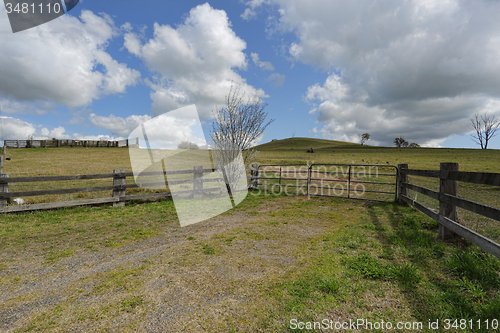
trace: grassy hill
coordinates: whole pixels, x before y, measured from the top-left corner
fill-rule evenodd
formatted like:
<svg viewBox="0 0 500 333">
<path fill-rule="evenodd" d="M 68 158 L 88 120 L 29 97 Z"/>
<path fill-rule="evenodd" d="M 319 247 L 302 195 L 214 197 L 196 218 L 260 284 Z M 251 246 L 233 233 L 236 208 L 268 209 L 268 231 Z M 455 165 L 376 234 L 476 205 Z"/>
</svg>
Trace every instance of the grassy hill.
<svg viewBox="0 0 500 333">
<path fill-rule="evenodd" d="M 397 165 L 401 163 L 408 163 L 410 168 L 433 169 L 439 169 L 439 162 L 458 162 L 461 171 L 500 172 L 500 150 L 488 149 L 416 148 L 379 147 L 331 140 L 308 138 L 290 138 L 262 144 L 255 148 L 261 152 L 256 161 L 263 164 L 338 163 Z M 115 169 L 123 169 L 131 170 L 128 149 L 118 148 L 64 148 L 7 149 L 7 156 L 13 158 L 9 161 L 5 161 L 3 172 L 10 174 L 10 177 L 23 176 L 107 173 Z M 313 154 L 305 152 L 311 148 L 315 150 Z"/>
<path fill-rule="evenodd" d="M 307 138 L 297 137 L 299 138 L 291 138 L 274 141 L 257 146 L 260 151 L 277 150 L 289 150 L 308 149 L 312 148 L 317 149 L 345 148 L 362 147 L 366 147 L 359 144 L 346 142 L 323 139 Z"/>
<path fill-rule="evenodd" d="M 255 148 L 261 152 L 257 161 L 262 164 L 295 164 L 308 162 L 313 163 L 340 163 L 396 165 L 402 163 L 408 163 L 411 168 L 438 169 L 441 162 L 457 162 L 460 166 L 460 170 L 465 171 L 500 172 L 500 150 L 488 149 L 489 150 L 473 149 L 436 148 L 410 148 L 380 147 L 322 139 L 304 138 L 293 138 L 280 140 L 263 144 Z M 306 153 L 309 148 L 313 148 L 314 153 Z"/>
</svg>

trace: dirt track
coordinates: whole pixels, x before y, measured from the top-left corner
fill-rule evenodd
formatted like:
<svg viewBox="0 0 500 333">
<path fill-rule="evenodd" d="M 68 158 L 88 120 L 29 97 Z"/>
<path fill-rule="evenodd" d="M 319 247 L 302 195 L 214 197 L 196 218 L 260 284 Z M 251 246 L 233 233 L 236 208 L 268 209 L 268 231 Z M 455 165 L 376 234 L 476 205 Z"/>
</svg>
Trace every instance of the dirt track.
<svg viewBox="0 0 500 333">
<path fill-rule="evenodd" d="M 78 252 L 53 264 L 47 264 L 30 253 L 16 254 L 16 266 L 0 272 L 0 331 L 11 332 L 30 326 L 44 330 L 84 332 L 91 331 L 112 331 L 177 332 L 184 328 L 188 331 L 203 331 L 212 332 L 232 315 L 240 321 L 245 319 L 246 308 L 263 309 L 262 286 L 294 271 L 305 262 L 297 250 L 310 239 L 319 236 L 328 226 L 328 222 L 320 219 L 299 221 L 286 218 L 270 218 L 268 213 L 302 199 L 296 197 L 286 197 L 260 205 L 252 212 L 238 211 L 180 229 L 177 220 L 169 225 L 164 235 L 133 243 L 117 249 Z"/>
</svg>

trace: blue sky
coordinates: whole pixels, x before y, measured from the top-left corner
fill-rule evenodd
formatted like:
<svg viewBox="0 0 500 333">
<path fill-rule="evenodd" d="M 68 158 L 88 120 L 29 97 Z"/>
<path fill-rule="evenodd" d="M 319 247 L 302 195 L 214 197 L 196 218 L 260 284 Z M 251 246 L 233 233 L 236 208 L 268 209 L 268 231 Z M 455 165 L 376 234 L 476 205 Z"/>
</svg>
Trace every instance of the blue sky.
<svg viewBox="0 0 500 333">
<path fill-rule="evenodd" d="M 124 138 L 141 123 L 159 114 L 192 104 L 196 105 L 203 120 L 209 120 L 211 110 L 222 103 L 232 81 L 237 82 L 248 95 L 259 93 L 268 104 L 269 118 L 276 119 L 265 132 L 262 142 L 290 137 L 314 137 L 359 142 L 360 134 L 371 133 L 369 144 L 391 146 L 394 138 L 403 135 L 408 141 L 427 146 L 477 148 L 469 136 L 472 129 L 469 118 L 478 113 L 500 116 L 500 3 L 488 1 L 418 0 L 404 2 L 398 1 L 267 0 L 235 1 L 105 1 L 83 0 L 68 14 L 35 28 L 12 34 L 4 7 L 0 8 L 0 101 L 3 139 L 48 138 Z M 490 143 L 491 148 L 500 148 L 500 138 L 496 137 Z"/>
</svg>

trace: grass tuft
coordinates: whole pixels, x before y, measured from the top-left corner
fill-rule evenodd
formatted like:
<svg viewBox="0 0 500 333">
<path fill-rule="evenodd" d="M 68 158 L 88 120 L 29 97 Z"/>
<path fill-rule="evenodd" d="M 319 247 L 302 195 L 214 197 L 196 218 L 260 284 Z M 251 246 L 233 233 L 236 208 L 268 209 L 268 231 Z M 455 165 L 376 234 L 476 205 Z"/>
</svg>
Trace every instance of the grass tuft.
<svg viewBox="0 0 500 333">
<path fill-rule="evenodd" d="M 317 285 L 318 289 L 325 293 L 333 295 L 337 293 L 339 293 L 338 292 L 340 288 L 340 283 L 337 279 L 333 278 L 321 278 L 317 281 Z"/>
</svg>

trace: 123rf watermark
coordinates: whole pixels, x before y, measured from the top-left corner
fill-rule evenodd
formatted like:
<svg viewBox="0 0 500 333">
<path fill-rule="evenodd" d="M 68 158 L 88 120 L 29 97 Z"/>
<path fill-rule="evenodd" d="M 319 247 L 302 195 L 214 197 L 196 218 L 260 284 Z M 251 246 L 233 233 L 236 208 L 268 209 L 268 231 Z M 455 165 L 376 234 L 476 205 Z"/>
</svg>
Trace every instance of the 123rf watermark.
<svg viewBox="0 0 500 333">
<path fill-rule="evenodd" d="M 411 321 L 383 321 L 385 320 L 376 321 L 358 318 L 360 319 L 338 320 L 336 321 L 328 319 L 324 319 L 318 322 L 300 321 L 297 319 L 291 319 L 289 325 L 289 329 L 312 330 L 334 330 L 338 331 L 351 330 L 361 330 L 366 331 L 371 330 L 398 331 L 402 330 L 409 331 L 436 330 L 448 330 L 452 331 L 479 330 L 497 331 L 499 328 L 499 319 L 479 319 L 475 320 L 471 319 L 456 319 L 428 320 L 427 322 Z"/>
</svg>

